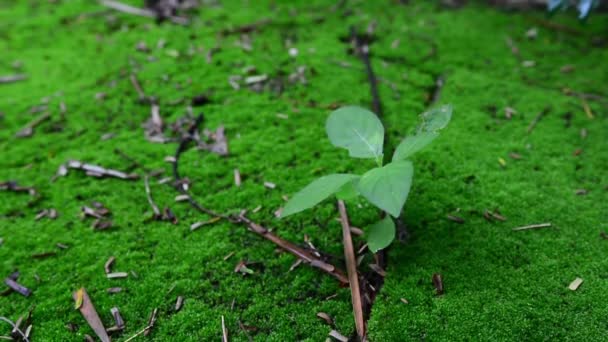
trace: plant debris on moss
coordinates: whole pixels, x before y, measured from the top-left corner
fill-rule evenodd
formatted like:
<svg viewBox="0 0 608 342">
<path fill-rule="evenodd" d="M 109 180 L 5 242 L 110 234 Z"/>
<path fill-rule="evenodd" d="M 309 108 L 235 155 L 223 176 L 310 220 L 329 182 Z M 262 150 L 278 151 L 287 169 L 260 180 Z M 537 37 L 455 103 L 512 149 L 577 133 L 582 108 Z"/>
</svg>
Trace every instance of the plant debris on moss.
<svg viewBox="0 0 608 342">
<path fill-rule="evenodd" d="M 379 264 L 365 246 L 365 228 L 378 220 L 378 211 L 363 199 L 349 204 L 349 221 L 361 279 L 371 274 L 385 278 L 367 318 L 366 329 L 370 341 L 435 340 L 603 340 L 608 332 L 607 318 L 608 220 L 608 145 L 608 57 L 607 14 L 597 11 L 581 23 L 575 13 L 509 12 L 474 1 L 452 8 L 439 1 L 221 1 L 5 1 L 0 6 L 0 278 L 0 335 L 23 341 L 78 341 L 95 336 L 115 340 L 198 341 L 202 340 L 311 341 L 354 338 L 355 332 L 350 289 L 343 285 L 345 264 L 337 208 L 331 200 L 289 220 L 279 220 L 281 209 L 298 190 L 323 174 L 362 173 L 374 165 L 349 158 L 326 141 L 325 122 L 331 110 L 352 104 L 381 113 L 391 150 L 417 122 L 418 115 L 437 103 L 452 103 L 454 115 L 440 142 L 413 156 L 417 174 L 398 224 L 397 241 L 386 250 L 386 263 Z M 201 112 L 205 120 L 199 128 L 195 123 Z M 285 240 L 292 253 L 279 248 Z M 199 211 L 194 202 L 210 210 Z"/>
</svg>

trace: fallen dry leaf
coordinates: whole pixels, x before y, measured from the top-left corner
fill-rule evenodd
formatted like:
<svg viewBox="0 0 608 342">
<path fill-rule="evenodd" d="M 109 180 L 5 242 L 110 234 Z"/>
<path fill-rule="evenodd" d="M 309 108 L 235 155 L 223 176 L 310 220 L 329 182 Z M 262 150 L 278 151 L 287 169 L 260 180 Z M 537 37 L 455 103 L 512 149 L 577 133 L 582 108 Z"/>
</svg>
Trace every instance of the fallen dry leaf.
<svg viewBox="0 0 608 342">
<path fill-rule="evenodd" d="M 81 288 L 72 295 L 77 304 L 80 299 L 82 304 L 78 307 L 81 313 L 89 325 L 98 336 L 102 342 L 110 342 L 110 339 L 103 324 L 90 299 L 85 289 Z"/>
</svg>

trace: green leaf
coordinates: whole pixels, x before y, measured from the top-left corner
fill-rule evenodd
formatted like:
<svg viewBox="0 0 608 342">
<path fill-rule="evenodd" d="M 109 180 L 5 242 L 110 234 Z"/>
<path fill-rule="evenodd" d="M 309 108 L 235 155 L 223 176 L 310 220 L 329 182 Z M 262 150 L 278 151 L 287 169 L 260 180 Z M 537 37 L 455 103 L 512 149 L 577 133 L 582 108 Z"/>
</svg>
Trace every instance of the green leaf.
<svg viewBox="0 0 608 342">
<path fill-rule="evenodd" d="M 393 221 L 390 216 L 386 215 L 385 218 L 377 222 L 369 227 L 367 236 L 368 248 L 374 253 L 380 250 L 389 246 L 395 237 L 395 226 Z"/>
<path fill-rule="evenodd" d="M 356 187 L 358 182 L 359 178 L 356 178 L 342 186 L 338 192 L 336 193 L 336 197 L 339 199 L 344 200 L 348 200 L 356 198 L 359 194 Z"/>
<path fill-rule="evenodd" d="M 329 116 L 326 123 L 326 131 L 331 142 L 334 146 L 344 148 L 348 150 L 350 156 L 357 158 L 374 158 L 379 161 L 383 154 L 384 128 L 381 122 L 375 114 L 363 108 L 351 106 L 347 106 L 334 111 Z"/>
<path fill-rule="evenodd" d="M 413 174 L 413 167 L 411 162 L 407 161 L 397 161 L 380 168 L 375 168 L 369 171 L 362 176 L 358 184 L 357 188 L 361 195 L 362 195 L 374 205 L 387 212 L 394 217 L 398 217 L 407 198 L 411 185 Z"/>
<path fill-rule="evenodd" d="M 395 151 L 393 157 L 393 162 L 395 161 L 404 160 L 415 153 L 421 150 L 433 141 L 439 134 L 435 132 L 425 132 L 415 135 L 411 136 L 407 136 L 399 145 Z"/>
<path fill-rule="evenodd" d="M 424 148 L 439 136 L 439 131 L 447 126 L 452 116 L 452 107 L 449 105 L 444 105 L 426 112 L 420 115 L 420 121 L 415 134 L 406 137 L 395 150 L 392 161 L 397 161 L 405 159 Z"/>
<path fill-rule="evenodd" d="M 294 195 L 285 206 L 281 214 L 281 218 L 283 218 L 310 208 L 314 206 L 341 189 L 346 184 L 361 176 L 349 174 L 334 174 L 332 175 L 324 176 L 314 181 Z"/>
<path fill-rule="evenodd" d="M 452 109 L 451 105 L 444 105 L 430 110 L 420 115 L 421 121 L 417 129 L 418 133 L 427 132 L 436 132 L 446 127 L 450 120 L 452 115 Z"/>
</svg>

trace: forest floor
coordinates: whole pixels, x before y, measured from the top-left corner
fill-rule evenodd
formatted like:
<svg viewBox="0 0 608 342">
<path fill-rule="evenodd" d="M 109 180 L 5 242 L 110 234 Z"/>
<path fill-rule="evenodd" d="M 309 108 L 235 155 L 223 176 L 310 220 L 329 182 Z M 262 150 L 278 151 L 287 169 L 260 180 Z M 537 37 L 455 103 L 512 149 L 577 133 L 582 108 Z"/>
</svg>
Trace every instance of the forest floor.
<svg viewBox="0 0 608 342">
<path fill-rule="evenodd" d="M 179 172 L 190 180 L 188 193 L 205 206 L 223 214 L 248 210 L 249 218 L 305 249 L 314 244 L 326 260 L 344 269 L 340 224 L 335 204 L 329 201 L 314 209 L 280 221 L 275 214 L 289 196 L 322 174 L 366 171 L 367 162 L 354 161 L 330 145 L 323 129 L 329 111 L 346 104 L 373 107 L 364 63 L 350 52 L 350 26 L 374 35 L 369 47 L 384 112 L 382 117 L 393 144 L 415 124 L 419 114 L 435 104 L 453 104 L 453 120 L 433 145 L 414 157 L 415 177 L 403 217 L 408 231 L 388 249 L 385 283 L 379 290 L 367 324 L 371 341 L 432 340 L 436 341 L 605 340 L 608 333 L 608 172 L 608 15 L 595 13 L 582 24 L 572 12 L 549 17 L 543 12 L 507 12 L 476 3 L 452 10 L 430 1 L 348 1 L 339 6 L 327 1 L 228 1 L 201 5 L 187 26 L 111 11 L 93 1 L 0 1 L 0 76 L 25 75 L 26 79 L 0 83 L 0 182 L 4 191 L 0 191 L 0 279 L 11 277 L 33 292 L 27 297 L 5 287 L 0 289 L 0 315 L 14 321 L 31 311 L 32 341 L 81 341 L 85 335 L 95 335 L 73 303 L 72 293 L 84 286 L 106 328 L 115 324 L 109 309 L 118 307 L 126 326 L 112 338 L 122 342 L 147 326 L 152 310 L 158 309 L 156 322 L 145 339 L 161 341 L 205 341 L 222 339 L 222 318 L 231 341 L 323 341 L 333 329 L 348 337 L 355 331 L 349 290 L 331 276 L 305 264 L 290 269 L 298 259 L 242 226 L 198 212 L 170 186 L 174 153 L 193 115 L 205 114 L 200 134 L 223 127 L 229 153 L 225 156 L 192 146 L 180 156 Z M 57 171 L 71 159 L 140 175 L 136 178 L 95 177 L 75 168 L 56 178 Z M 367 203 L 347 203 L 353 225 L 364 228 L 378 217 Z M 165 129 L 153 136 L 170 140 L 160 144 L 145 136 L 158 126 L 150 125 L 152 95 Z M 151 196 L 162 212 L 157 220 L 145 192 L 144 174 L 161 169 L 148 177 Z M 439 295 L 432 281 L 434 273 L 442 276 L 444 292 Z M 103 267 L 111 256 L 116 258 L 109 272 L 118 277 L 110 280 Z M 550 222 L 550 227 L 519 230 L 513 228 Z M 10 326 L 0 321 L 0 335 L 10 335 Z M 578 277 L 584 281 L 575 291 L 568 287 Z M 332 318 L 332 325 L 317 316 L 321 311 Z M 363 273 L 371 262 L 369 254 L 360 266 Z M 19 191 L 11 181 L 37 192 Z M 235 185 L 235 169 L 241 175 L 241 186 Z M 356 248 L 365 243 L 363 237 L 355 237 Z M 194 222 L 209 223 L 192 230 Z M 110 213 L 94 206 L 100 202 Z M 184 302 L 176 311 L 178 296 Z"/>
</svg>

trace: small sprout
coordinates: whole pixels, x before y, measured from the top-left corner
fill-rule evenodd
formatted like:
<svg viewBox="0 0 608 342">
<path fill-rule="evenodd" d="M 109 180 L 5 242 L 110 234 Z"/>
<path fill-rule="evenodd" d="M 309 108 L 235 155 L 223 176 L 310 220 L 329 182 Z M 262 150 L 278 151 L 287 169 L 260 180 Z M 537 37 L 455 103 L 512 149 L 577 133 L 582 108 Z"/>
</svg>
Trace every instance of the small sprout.
<svg viewBox="0 0 608 342">
<path fill-rule="evenodd" d="M 326 122 L 326 130 L 330 141 L 334 146 L 348 150 L 350 156 L 354 158 L 373 159 L 378 166 L 361 175 L 345 173 L 326 175 L 314 181 L 293 196 L 286 204 L 280 217 L 286 217 L 313 207 L 333 195 L 342 200 L 348 200 L 362 196 L 387 214 L 382 220 L 371 225 L 367 230 L 367 238 L 369 249 L 374 253 L 388 246 L 394 240 L 396 228 L 392 218 L 400 215 L 409 194 L 413 175 L 413 165 L 407 158 L 421 150 L 439 136 L 439 131 L 446 127 L 452 116 L 452 106 L 446 105 L 431 110 L 422 114 L 420 123 L 413 134 L 407 136 L 399 145 L 393 154 L 391 163 L 383 165 L 384 155 L 384 126 L 375 114 L 362 108 L 350 106 L 338 109 L 331 113 Z"/>
</svg>

